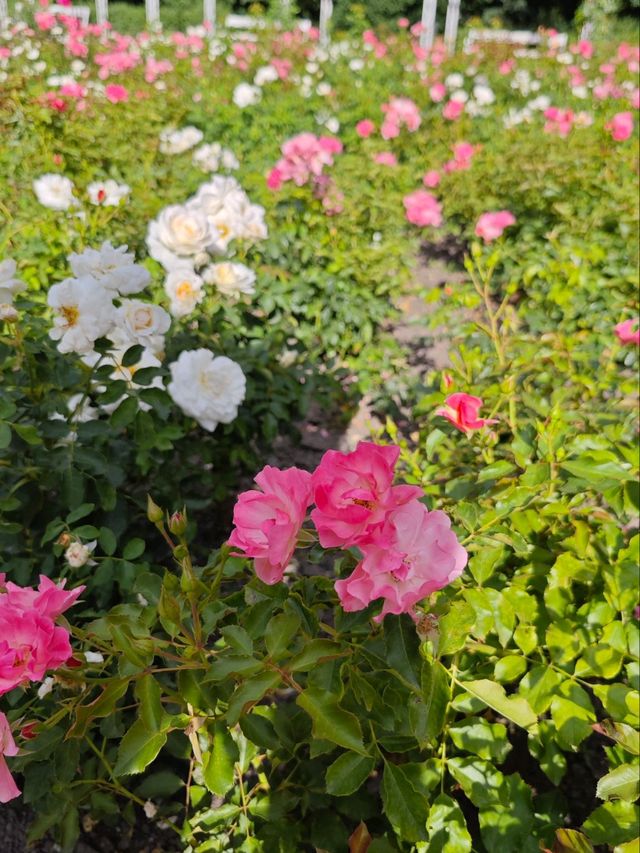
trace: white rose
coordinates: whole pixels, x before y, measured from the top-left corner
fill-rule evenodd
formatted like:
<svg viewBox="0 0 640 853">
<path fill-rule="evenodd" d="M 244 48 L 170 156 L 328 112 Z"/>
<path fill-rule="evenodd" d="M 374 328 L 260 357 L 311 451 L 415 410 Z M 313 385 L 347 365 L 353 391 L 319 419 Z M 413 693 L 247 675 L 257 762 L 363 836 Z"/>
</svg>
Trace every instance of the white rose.
<svg viewBox="0 0 640 853">
<path fill-rule="evenodd" d="M 73 568 L 80 568 L 87 564 L 96 564 L 91 560 L 91 556 L 96 546 L 96 541 L 85 544 L 78 541 L 73 543 L 65 550 L 65 558 L 68 564 Z"/>
<path fill-rule="evenodd" d="M 150 223 L 147 238 L 147 244 L 151 255 L 167 268 L 175 267 L 175 262 L 167 264 L 171 256 L 177 258 L 193 256 L 205 250 L 213 242 L 214 236 L 205 213 L 196 204 L 180 205 L 175 204 L 164 208 L 156 219 Z"/>
<path fill-rule="evenodd" d="M 227 296 L 237 297 L 243 294 L 252 295 L 255 291 L 254 285 L 256 277 L 254 272 L 243 264 L 226 262 L 212 265 L 203 273 L 204 280 L 209 284 L 214 284 L 220 292 Z"/>
<path fill-rule="evenodd" d="M 168 393 L 185 414 L 195 419 L 204 429 L 213 432 L 219 423 L 229 423 L 236 418 L 238 406 L 244 401 L 246 390 L 246 382 L 244 374 L 239 365 L 225 356 L 214 357 L 213 353 L 205 349 L 182 351 L 177 361 L 170 365 L 171 381 L 167 387 Z"/>
<path fill-rule="evenodd" d="M 86 249 L 81 254 L 73 253 L 69 255 L 69 261 L 71 268 L 76 276 L 91 276 L 105 289 L 121 295 L 130 295 L 138 292 L 145 288 L 151 281 L 151 277 L 148 271 L 143 266 L 136 264 L 133 253 L 127 253 L 127 246 L 123 245 L 115 248 L 106 240 L 99 249 Z"/>
<path fill-rule="evenodd" d="M 154 352 L 161 352 L 164 347 L 164 335 L 169 329 L 171 322 L 169 314 L 160 306 L 138 300 L 122 300 L 120 306 L 116 309 L 114 319 L 114 328 L 109 336 L 112 341 L 120 346 L 129 346 L 133 344 L 140 344 Z"/>
<path fill-rule="evenodd" d="M 260 67 L 257 71 L 254 78 L 254 84 L 260 87 L 268 83 L 278 81 L 278 73 L 275 67 L 270 65 Z"/>
<path fill-rule="evenodd" d="M 26 284 L 21 280 L 15 277 L 17 266 L 16 262 L 10 258 L 0 262 L 0 304 L 11 304 L 16 294 L 26 289 Z"/>
<path fill-rule="evenodd" d="M 188 126 L 179 130 L 167 129 L 160 134 L 160 141 L 159 148 L 162 153 L 171 154 L 180 154 L 199 144 L 203 138 L 203 133 L 199 129 L 192 126 Z"/>
<path fill-rule="evenodd" d="M 192 159 L 194 164 L 205 171 L 210 172 L 214 172 L 218 170 L 220 163 L 222 147 L 219 143 L 208 143 L 201 146 L 194 151 Z"/>
<path fill-rule="evenodd" d="M 450 89 L 458 89 L 464 85 L 464 78 L 462 74 L 458 73 L 453 73 L 448 75 L 445 79 L 445 85 Z"/>
<path fill-rule="evenodd" d="M 176 317 L 182 317 L 190 314 L 203 299 L 205 295 L 203 288 L 203 279 L 188 267 L 177 267 L 168 273 L 164 286 L 166 292 L 170 300 L 170 313 Z"/>
<path fill-rule="evenodd" d="M 123 199 L 130 193 L 130 187 L 125 184 L 119 184 L 111 179 L 101 182 L 102 181 L 93 182 L 87 186 L 87 193 L 92 204 L 105 207 L 110 206 L 118 206 Z"/>
<path fill-rule="evenodd" d="M 261 89 L 257 86 L 244 82 L 237 85 L 234 90 L 232 99 L 235 105 L 242 109 L 254 104 L 260 100 L 261 96 Z"/>
<path fill-rule="evenodd" d="M 94 279 L 87 275 L 77 279 L 68 279 L 51 287 L 47 299 L 49 305 L 56 313 L 54 325 L 49 334 L 52 339 L 58 341 L 58 350 L 63 353 L 71 352 L 86 353 L 92 351 L 95 340 L 107 334 L 110 330 L 113 322 L 114 310 L 110 294 Z"/>
<path fill-rule="evenodd" d="M 77 202 L 73 195 L 74 186 L 71 180 L 64 176 L 56 174 L 48 173 L 33 181 L 33 189 L 38 200 L 43 206 L 55 210 L 66 210 L 75 205 Z"/>
</svg>

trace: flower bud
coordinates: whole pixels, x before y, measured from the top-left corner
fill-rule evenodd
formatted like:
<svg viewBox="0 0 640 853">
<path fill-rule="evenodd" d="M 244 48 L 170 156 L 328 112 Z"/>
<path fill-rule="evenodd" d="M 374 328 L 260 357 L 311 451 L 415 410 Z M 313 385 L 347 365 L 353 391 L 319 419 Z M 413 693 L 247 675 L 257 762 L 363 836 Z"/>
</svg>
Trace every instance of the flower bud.
<svg viewBox="0 0 640 853">
<path fill-rule="evenodd" d="M 183 511 L 174 512 L 169 519 L 169 531 L 175 535 L 180 536 L 185 533 L 187 526 L 187 520 L 186 509 L 181 510 Z"/>
<path fill-rule="evenodd" d="M 159 524 L 163 521 L 164 515 L 163 511 L 153 500 L 150 495 L 147 495 L 147 517 L 149 521 L 155 524 Z"/>
<path fill-rule="evenodd" d="M 0 321 L 4 321 L 10 323 L 15 323 L 18 319 L 19 316 L 17 311 L 12 304 L 2 303 L 0 306 Z"/>
</svg>

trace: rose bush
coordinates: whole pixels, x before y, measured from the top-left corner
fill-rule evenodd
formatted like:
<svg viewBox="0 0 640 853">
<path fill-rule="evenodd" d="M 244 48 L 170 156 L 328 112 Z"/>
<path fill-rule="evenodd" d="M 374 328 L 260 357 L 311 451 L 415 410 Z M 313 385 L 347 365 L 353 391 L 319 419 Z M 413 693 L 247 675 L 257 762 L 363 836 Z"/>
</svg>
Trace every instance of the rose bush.
<svg viewBox="0 0 640 853">
<path fill-rule="evenodd" d="M 629 43 L 562 42 L 550 31 L 535 52 L 494 46 L 448 57 L 439 41 L 425 53 L 414 29 L 372 31 L 322 47 L 313 28 L 208 37 L 206 31 L 126 36 L 38 11 L 28 23 L 12 23 L 0 35 L 0 119 L 3 125 L 0 266 L 0 446 L 2 578 L 0 585 L 0 801 L 22 797 L 35 813 L 31 838 L 50 832 L 71 852 L 82 829 L 157 819 L 174 837 L 176 850 L 483 851 L 634 849 L 638 818 L 637 369 L 638 365 L 636 121 L 638 50 Z M 272 442 L 313 404 L 328 411 L 365 392 L 387 423 L 374 440 L 326 453 L 313 470 L 264 463 Z M 432 305 L 432 336 L 446 338 L 450 363 L 444 371 L 415 363 L 387 331 L 408 288 L 418 244 L 459 262 L 451 281 L 419 294 Z"/>
</svg>

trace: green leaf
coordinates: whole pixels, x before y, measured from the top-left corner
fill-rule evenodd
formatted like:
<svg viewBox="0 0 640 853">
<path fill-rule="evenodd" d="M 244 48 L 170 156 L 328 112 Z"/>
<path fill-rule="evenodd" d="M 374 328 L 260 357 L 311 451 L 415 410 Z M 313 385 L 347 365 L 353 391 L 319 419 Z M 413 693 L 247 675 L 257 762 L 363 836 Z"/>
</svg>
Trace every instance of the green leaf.
<svg viewBox="0 0 640 853">
<path fill-rule="evenodd" d="M 595 730 L 617 742 L 627 751 L 636 756 L 640 755 L 640 733 L 634 728 L 623 723 L 614 722 L 606 719 L 598 724 L 593 726 Z"/>
<path fill-rule="evenodd" d="M 569 829 L 556 829 L 555 839 L 553 847 L 553 853 L 593 853 L 593 846 L 587 837 L 578 831 Z"/>
<path fill-rule="evenodd" d="M 315 639 L 306 644 L 302 651 L 291 659 L 287 664 L 287 668 L 292 671 L 306 671 L 312 668 L 319 663 L 346 655 L 350 652 L 341 648 L 339 644 L 327 639 Z"/>
<path fill-rule="evenodd" d="M 338 697 L 319 688 L 309 687 L 298 695 L 296 703 L 307 712 L 312 720 L 313 734 L 315 738 L 328 740 L 346 748 L 362 754 L 366 754 L 363 744 L 361 728 L 357 717 L 341 708 L 338 703 Z"/>
<path fill-rule="evenodd" d="M 236 625 L 232 625 L 221 628 L 221 633 L 229 646 L 242 654 L 249 655 L 253 655 L 253 642 L 244 628 Z"/>
<path fill-rule="evenodd" d="M 608 773 L 598 781 L 596 792 L 597 797 L 604 800 L 621 799 L 631 802 L 635 801 L 640 794 L 640 773 L 637 765 L 623 764 Z"/>
<path fill-rule="evenodd" d="M 408 685 L 420 688 L 419 676 L 420 670 L 419 644 L 415 627 L 407 617 L 387 616 L 384 622 L 384 632 L 386 659 L 392 669 L 396 671 Z"/>
<path fill-rule="evenodd" d="M 227 728 L 219 723 L 215 723 L 214 730 L 212 751 L 203 755 L 203 779 L 209 791 L 219 796 L 223 796 L 233 787 L 234 779 L 235 764 L 239 758 L 238 748 Z"/>
<path fill-rule="evenodd" d="M 236 689 L 230 699 L 226 716 L 229 725 L 236 725 L 246 706 L 260 701 L 269 690 L 274 688 L 282 681 L 279 672 L 266 671 L 258 674 L 250 678 Z"/>
<path fill-rule="evenodd" d="M 280 614 L 273 617 L 267 625 L 265 632 L 265 642 L 270 658 L 279 659 L 288 649 L 292 641 L 300 627 L 300 620 L 298 616 L 294 614 Z"/>
<path fill-rule="evenodd" d="M 0 450 L 5 449 L 10 445 L 12 437 L 11 429 L 9 425 L 4 422 L 0 422 Z"/>
<path fill-rule="evenodd" d="M 494 761 L 500 765 L 504 762 L 508 753 L 512 749 L 507 737 L 507 728 L 502 724 L 489 722 L 483 718 L 472 716 L 452 724 L 448 730 L 450 736 L 454 743 L 460 750 L 474 754 L 481 758 Z"/>
<path fill-rule="evenodd" d="M 219 656 L 209 668 L 203 679 L 204 682 L 219 682 L 224 680 L 232 674 L 246 676 L 252 675 L 262 669 L 265 664 L 253 657 L 235 654 L 224 654 Z"/>
<path fill-rule="evenodd" d="M 506 718 L 525 729 L 531 729 L 537 725 L 537 717 L 528 702 L 522 696 L 506 696 L 503 686 L 485 679 L 461 682 L 456 679 L 456 683 L 461 687 Z"/>
<path fill-rule="evenodd" d="M 453 654 L 463 648 L 467 640 L 470 631 L 474 624 L 476 618 L 474 609 L 465 601 L 459 600 L 453 602 L 449 611 L 439 621 L 439 629 L 438 656 Z"/>
<path fill-rule="evenodd" d="M 618 800 L 606 803 L 593 811 L 584 823 L 582 829 L 594 844 L 611 845 L 611 846 L 631 841 L 637 837 L 640 823 L 640 807 L 622 800 Z"/>
<path fill-rule="evenodd" d="M 167 740 L 166 732 L 158 732 L 154 734 L 150 734 L 142 720 L 137 720 L 127 731 L 120 742 L 114 772 L 116 776 L 120 776 L 140 773 L 155 759 Z"/>
<path fill-rule="evenodd" d="M 477 477 L 477 482 L 481 483 L 490 480 L 499 479 L 506 476 L 516 470 L 516 466 L 505 460 L 500 460 L 481 469 Z"/>
<path fill-rule="evenodd" d="M 128 542 L 123 551 L 123 559 L 128 560 L 133 560 L 138 558 L 144 553 L 146 546 L 145 541 L 139 538 L 134 538 Z"/>
<path fill-rule="evenodd" d="M 70 525 L 90 514 L 95 508 L 95 503 L 84 503 L 68 514 L 66 518 L 66 523 Z"/>
<path fill-rule="evenodd" d="M 585 691 L 576 684 L 569 685 L 565 682 L 561 685 L 559 693 L 553 699 L 550 706 L 551 717 L 556 729 L 556 740 L 561 749 L 569 750 L 577 747 L 592 731 L 591 727 L 595 720 L 595 715 L 589 698 Z"/>
<path fill-rule="evenodd" d="M 516 681 L 527 669 L 527 661 L 522 655 L 507 655 L 496 662 L 494 670 L 494 676 L 496 680 L 502 683 L 506 683 Z"/>
<path fill-rule="evenodd" d="M 99 532 L 98 541 L 104 553 L 110 556 L 114 554 L 117 546 L 117 540 L 115 535 L 111 529 L 104 527 L 101 527 Z"/>
<path fill-rule="evenodd" d="M 489 762 L 478 758 L 466 757 L 455 757 L 448 760 L 447 766 L 450 773 L 461 786 L 467 796 L 475 806 L 481 809 L 497 802 L 504 804 L 504 775 Z"/>
<path fill-rule="evenodd" d="M 347 796 L 357 791 L 369 776 L 375 766 L 375 762 L 373 758 L 352 752 L 346 752 L 329 766 L 326 773 L 326 787 L 327 793 L 333 796 Z"/>
<path fill-rule="evenodd" d="M 145 674 L 137 680 L 135 691 L 136 698 L 140 704 L 139 709 L 140 717 L 146 729 L 152 733 L 160 731 L 164 717 L 164 713 L 161 701 L 161 692 L 159 683 L 151 674 Z"/>
<path fill-rule="evenodd" d="M 144 346 L 136 344 L 128 348 L 122 357 L 121 362 L 124 367 L 131 367 L 136 365 L 140 360 L 144 352 Z"/>
<path fill-rule="evenodd" d="M 16 434 L 24 441 L 28 444 L 33 446 L 42 444 L 42 438 L 39 434 L 35 426 L 30 424 L 24 424 L 14 423 L 12 426 Z"/>
<path fill-rule="evenodd" d="M 425 740 L 432 740 L 438 737 L 443 730 L 447 706 L 450 698 L 450 687 L 447 672 L 439 661 L 428 662 L 424 660 L 422 669 L 421 682 L 422 699 L 425 707 L 426 719 L 423 735 Z"/>
<path fill-rule="evenodd" d="M 122 401 L 111 415 L 110 421 L 114 428 L 119 429 L 129 425 L 133 420 L 138 410 L 138 402 L 135 396 L 128 396 Z"/>
<path fill-rule="evenodd" d="M 427 826 L 429 842 L 428 853 L 469 853 L 472 849 L 472 842 L 461 809 L 455 800 L 445 794 L 440 794 L 433 802 L 429 811 Z"/>
<path fill-rule="evenodd" d="M 410 842 L 427 841 L 426 825 L 428 814 L 428 801 L 424 795 L 416 791 L 400 766 L 385 761 L 381 789 L 381 793 L 384 812 L 401 839 Z"/>
</svg>

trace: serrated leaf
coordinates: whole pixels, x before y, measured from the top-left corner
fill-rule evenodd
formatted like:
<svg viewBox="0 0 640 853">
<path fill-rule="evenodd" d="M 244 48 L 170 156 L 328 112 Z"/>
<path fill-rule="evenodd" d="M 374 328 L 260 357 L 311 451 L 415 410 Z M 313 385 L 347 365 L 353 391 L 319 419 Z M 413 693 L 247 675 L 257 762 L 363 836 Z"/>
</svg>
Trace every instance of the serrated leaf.
<svg viewBox="0 0 640 853">
<path fill-rule="evenodd" d="M 271 618 L 265 630 L 265 643 L 270 657 L 276 659 L 280 658 L 283 654 L 288 649 L 293 638 L 296 634 L 300 627 L 300 620 L 298 616 L 294 614 L 280 614 Z"/>
<path fill-rule="evenodd" d="M 333 796 L 347 796 L 358 790 L 371 773 L 375 765 L 374 758 L 352 752 L 347 752 L 337 758 L 327 769 L 326 776 L 326 787 L 327 793 Z"/>
<path fill-rule="evenodd" d="M 507 696 L 503 686 L 486 679 L 481 679 L 474 681 L 456 682 L 465 690 L 511 721 L 525 729 L 531 729 L 537 725 L 537 717 L 524 697 L 520 696 Z"/>
<path fill-rule="evenodd" d="M 362 754 L 366 754 L 363 744 L 361 727 L 357 717 L 341 708 L 338 702 L 338 697 L 319 688 L 309 687 L 298 695 L 296 703 L 307 712 L 312 719 L 313 734 L 315 738 L 328 740 L 345 748 Z"/>
<path fill-rule="evenodd" d="M 239 757 L 238 747 L 226 727 L 219 723 L 215 723 L 212 748 L 203 762 L 203 779 L 209 791 L 219 796 L 223 796 L 233 787 L 234 781 L 235 765 Z"/>
<path fill-rule="evenodd" d="M 350 652 L 342 648 L 339 644 L 327 639 L 315 639 L 306 644 L 302 651 L 291 659 L 287 664 L 287 668 L 291 671 L 306 671 L 319 663 L 336 658 L 348 655 Z"/>
<path fill-rule="evenodd" d="M 640 775 L 638 765 L 634 766 L 630 764 L 622 764 L 598 780 L 596 792 L 597 797 L 604 800 L 621 799 L 630 802 L 635 801 L 640 794 Z"/>
<path fill-rule="evenodd" d="M 458 803 L 446 794 L 440 794 L 433 802 L 429 811 L 427 826 L 429 842 L 428 853 L 469 853 L 473 847 L 470 835 L 467 829 L 464 817 Z"/>
<path fill-rule="evenodd" d="M 161 699 L 161 692 L 159 683 L 151 674 L 145 674 L 137 680 L 135 691 L 136 698 L 140 704 L 139 709 L 140 717 L 146 729 L 151 733 L 158 732 L 162 727 L 164 715 Z"/>
<path fill-rule="evenodd" d="M 142 720 L 137 720 L 127 731 L 120 742 L 114 772 L 116 776 L 130 775 L 140 773 L 155 759 L 166 742 L 167 736 L 165 732 L 149 733 Z"/>
<path fill-rule="evenodd" d="M 381 789 L 381 793 L 384 812 L 401 839 L 410 842 L 427 841 L 426 825 L 429 812 L 427 798 L 422 794 L 416 791 L 404 773 L 401 767 L 385 761 Z"/>
</svg>

